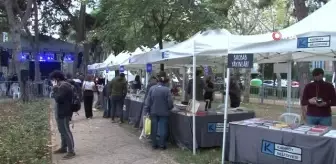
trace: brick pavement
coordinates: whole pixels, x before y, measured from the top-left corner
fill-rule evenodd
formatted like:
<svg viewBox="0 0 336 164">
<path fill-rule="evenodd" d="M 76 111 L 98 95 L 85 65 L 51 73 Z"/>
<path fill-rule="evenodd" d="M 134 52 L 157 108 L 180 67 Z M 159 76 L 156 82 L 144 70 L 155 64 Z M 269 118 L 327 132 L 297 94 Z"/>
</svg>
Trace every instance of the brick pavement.
<svg viewBox="0 0 336 164">
<path fill-rule="evenodd" d="M 153 151 L 148 144 L 139 141 L 138 137 L 116 124 L 112 124 L 109 119 L 102 119 L 102 112 L 94 112 L 94 118 L 91 120 L 86 120 L 82 109 L 79 116 L 74 116 L 74 129 L 72 129 L 75 141 L 75 148 L 77 156 L 75 158 L 68 160 L 61 160 L 61 155 L 53 155 L 53 164 L 160 164 L 174 164 L 175 162 L 161 151 Z M 58 148 L 60 144 L 59 139 L 59 134 L 54 119 L 51 119 L 52 131 L 52 139 L 53 143 L 52 146 L 54 150 Z"/>
</svg>

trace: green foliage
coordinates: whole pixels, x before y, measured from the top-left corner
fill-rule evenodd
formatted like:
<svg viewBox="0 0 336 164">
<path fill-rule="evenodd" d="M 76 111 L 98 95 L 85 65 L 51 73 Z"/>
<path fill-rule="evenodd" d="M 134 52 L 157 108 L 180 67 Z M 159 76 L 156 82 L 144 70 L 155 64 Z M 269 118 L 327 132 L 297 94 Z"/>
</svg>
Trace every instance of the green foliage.
<svg viewBox="0 0 336 164">
<path fill-rule="evenodd" d="M 26 104 L 23 104 L 19 102 L 1 102 L 0 127 L 1 132 L 0 135 L 0 159 L 1 163 L 6 164 L 17 164 L 21 163 L 28 164 L 46 164 L 50 163 L 49 147 L 47 147 L 49 139 L 49 125 L 48 118 L 49 110 L 48 101 L 37 101 Z"/>
<path fill-rule="evenodd" d="M 151 47 L 162 40 L 169 40 L 182 41 L 188 38 L 192 35 L 201 30 L 209 28 L 221 28 L 226 25 L 223 20 L 226 20 L 228 10 L 234 0 L 225 1 L 223 0 L 205 0 L 200 3 L 195 1 L 155 0 L 145 0 L 141 1 L 127 0 L 100 0 L 100 5 L 96 11 L 94 12 L 97 20 L 97 27 L 95 31 L 96 36 L 107 45 L 106 47 L 117 52 L 124 49 L 132 51 L 138 46 L 143 45 Z"/>
</svg>

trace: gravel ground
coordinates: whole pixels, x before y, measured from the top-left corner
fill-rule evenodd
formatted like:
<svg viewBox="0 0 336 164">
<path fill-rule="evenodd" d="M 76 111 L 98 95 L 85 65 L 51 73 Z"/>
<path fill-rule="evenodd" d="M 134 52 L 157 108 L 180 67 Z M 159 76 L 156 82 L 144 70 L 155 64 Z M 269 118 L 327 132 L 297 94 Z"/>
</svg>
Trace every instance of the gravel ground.
<svg viewBox="0 0 336 164">
<path fill-rule="evenodd" d="M 109 119 L 104 119 L 101 112 L 94 112 L 94 118 L 90 120 L 85 119 L 84 111 L 82 108 L 79 115 L 74 115 L 74 128 L 72 129 L 75 142 L 75 150 L 77 155 L 75 158 L 68 160 L 62 160 L 60 155 L 53 155 L 53 164 L 160 164 L 177 164 L 172 159 L 163 152 L 158 150 L 156 151 L 151 150 L 149 145 L 139 141 L 138 137 L 116 124 L 112 124 Z M 59 134 L 54 119 L 51 119 L 52 131 L 52 137 L 53 145 L 52 143 L 53 150 L 59 148 L 60 142 Z"/>
</svg>

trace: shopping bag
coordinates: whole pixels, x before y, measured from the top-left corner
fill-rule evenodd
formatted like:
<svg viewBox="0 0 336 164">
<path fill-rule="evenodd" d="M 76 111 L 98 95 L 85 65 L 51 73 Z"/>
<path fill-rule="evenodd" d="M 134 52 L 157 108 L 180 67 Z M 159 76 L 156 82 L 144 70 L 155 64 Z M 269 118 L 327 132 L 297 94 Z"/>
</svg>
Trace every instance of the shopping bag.
<svg viewBox="0 0 336 164">
<path fill-rule="evenodd" d="M 149 136 L 151 133 L 151 121 L 149 117 L 146 117 L 145 120 L 145 126 L 144 127 L 145 131 L 145 135 Z"/>
</svg>

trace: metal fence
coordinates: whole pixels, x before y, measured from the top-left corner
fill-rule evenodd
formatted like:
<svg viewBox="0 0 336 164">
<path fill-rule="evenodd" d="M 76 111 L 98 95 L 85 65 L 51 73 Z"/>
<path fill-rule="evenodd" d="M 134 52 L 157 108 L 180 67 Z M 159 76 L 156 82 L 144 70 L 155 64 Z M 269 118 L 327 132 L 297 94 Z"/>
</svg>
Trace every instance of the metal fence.
<svg viewBox="0 0 336 164">
<path fill-rule="evenodd" d="M 24 84 L 26 96 L 28 99 L 41 98 L 50 97 L 51 90 L 51 86 L 50 86 L 46 83 L 43 81 L 35 82 L 29 81 Z M 18 99 L 23 96 L 23 91 L 19 83 L 18 82 L 10 81 L 1 81 L 0 84 L 0 99 Z"/>
<path fill-rule="evenodd" d="M 287 87 L 283 87 L 279 88 L 271 86 L 257 87 L 255 87 L 251 86 L 250 91 L 250 101 L 253 102 L 257 102 L 266 104 L 285 105 L 287 104 Z M 294 105 L 299 105 L 299 102 L 300 92 L 298 87 L 292 87 L 291 90 L 291 104 Z"/>
</svg>

